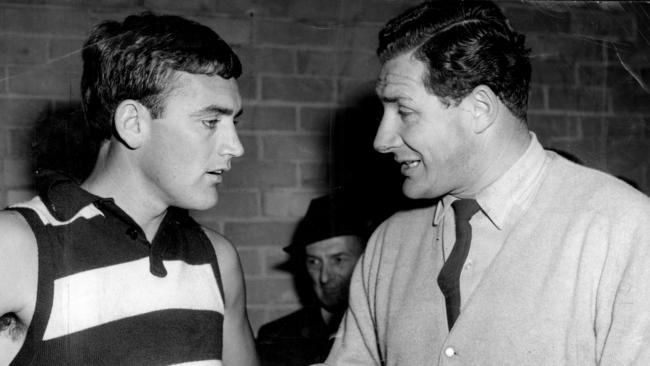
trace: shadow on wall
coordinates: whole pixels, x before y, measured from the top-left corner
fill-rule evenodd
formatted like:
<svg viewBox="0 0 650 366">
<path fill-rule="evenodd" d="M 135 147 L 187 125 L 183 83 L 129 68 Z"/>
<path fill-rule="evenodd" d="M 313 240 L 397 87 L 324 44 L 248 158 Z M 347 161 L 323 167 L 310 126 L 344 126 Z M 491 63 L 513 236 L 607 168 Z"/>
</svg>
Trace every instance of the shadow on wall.
<svg viewBox="0 0 650 366">
<path fill-rule="evenodd" d="M 330 126 L 329 147 L 330 163 L 329 190 L 343 189 L 350 193 L 369 226 L 371 232 L 383 221 L 397 211 L 434 204 L 432 200 L 410 200 L 401 193 L 402 178 L 399 165 L 395 162 L 393 154 L 381 154 L 374 150 L 373 141 L 383 113 L 383 109 L 381 103 L 373 92 L 367 91 L 354 96 L 346 101 L 346 105 L 337 109 L 331 120 L 321 122 Z M 291 273 L 300 302 L 304 305 L 314 304 L 316 300 L 304 263 L 304 257 L 297 255 L 275 268 Z"/>
<path fill-rule="evenodd" d="M 32 171 L 47 169 L 61 172 L 81 182 L 89 175 L 95 163 L 99 145 L 91 136 L 88 128 L 84 127 L 85 121 L 79 104 L 71 104 L 50 110 L 46 110 L 41 113 L 32 131 L 31 146 L 31 155 Z"/>
</svg>

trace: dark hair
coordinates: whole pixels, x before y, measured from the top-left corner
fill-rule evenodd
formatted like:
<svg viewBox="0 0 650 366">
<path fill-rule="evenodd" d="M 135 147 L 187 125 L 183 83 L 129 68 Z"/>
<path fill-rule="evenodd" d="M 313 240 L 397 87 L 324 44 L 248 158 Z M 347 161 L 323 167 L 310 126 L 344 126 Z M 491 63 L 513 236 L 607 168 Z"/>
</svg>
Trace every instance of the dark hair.
<svg viewBox="0 0 650 366">
<path fill-rule="evenodd" d="M 155 15 L 149 12 L 128 16 L 123 22 L 106 21 L 94 27 L 82 50 L 83 68 L 81 86 L 82 104 L 86 122 L 96 138 L 100 140 L 109 139 L 112 133 L 112 121 L 114 112 L 121 101 L 128 99 L 137 100 L 150 110 L 154 118 L 163 114 L 164 98 L 169 93 L 175 70 L 196 74 L 217 75 L 227 79 L 241 76 L 241 62 L 227 43 L 208 27 L 182 17 L 169 15 Z"/>
<path fill-rule="evenodd" d="M 478 85 L 486 85 L 491 89 L 516 117 L 525 122 L 531 68 L 528 56 L 530 51 L 525 45 L 525 36 L 514 31 L 499 8 L 491 2 L 483 1 L 428 1 L 410 9 L 388 22 L 379 34 L 379 45 L 377 53 L 381 61 L 385 62 L 404 53 L 415 50 L 414 55 L 416 59 L 423 62 L 428 68 L 423 81 L 428 91 L 437 96 L 446 104 L 457 104 Z"/>
</svg>

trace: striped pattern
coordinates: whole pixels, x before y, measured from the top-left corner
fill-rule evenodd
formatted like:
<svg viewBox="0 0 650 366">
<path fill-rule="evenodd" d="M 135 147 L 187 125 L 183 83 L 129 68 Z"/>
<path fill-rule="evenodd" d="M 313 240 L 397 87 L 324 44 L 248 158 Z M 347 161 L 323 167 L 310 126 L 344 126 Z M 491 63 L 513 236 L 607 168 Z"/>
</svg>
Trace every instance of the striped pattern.
<svg viewBox="0 0 650 366">
<path fill-rule="evenodd" d="M 37 197 L 30 201 L 12 206 L 26 218 L 36 236 L 39 250 L 39 289 L 37 305 L 27 338 L 13 365 L 172 365 L 221 366 L 224 303 L 217 262 L 210 242 L 200 228 L 183 211 L 171 210 L 165 218 L 153 243 L 149 246 L 142 237 L 135 240 L 127 234 L 134 223 L 118 207 L 105 200 L 100 203 L 88 202 L 66 217 L 53 215 L 48 200 Z M 162 248 L 162 262 L 167 272 L 165 277 L 155 277 L 150 271 L 152 263 L 150 256 L 152 247 Z M 84 202 L 80 195 L 75 202 Z M 73 191 L 56 193 L 77 194 Z"/>
</svg>

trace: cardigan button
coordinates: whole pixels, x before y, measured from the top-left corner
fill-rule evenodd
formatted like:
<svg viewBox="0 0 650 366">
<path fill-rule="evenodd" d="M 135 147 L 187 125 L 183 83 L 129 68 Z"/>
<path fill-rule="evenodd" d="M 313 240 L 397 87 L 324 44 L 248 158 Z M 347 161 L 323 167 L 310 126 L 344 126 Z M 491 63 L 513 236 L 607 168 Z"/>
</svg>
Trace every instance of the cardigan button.
<svg viewBox="0 0 650 366">
<path fill-rule="evenodd" d="M 456 354 L 455 349 L 452 347 L 448 347 L 444 350 L 444 354 L 448 357 L 450 358 L 452 357 Z"/>
</svg>

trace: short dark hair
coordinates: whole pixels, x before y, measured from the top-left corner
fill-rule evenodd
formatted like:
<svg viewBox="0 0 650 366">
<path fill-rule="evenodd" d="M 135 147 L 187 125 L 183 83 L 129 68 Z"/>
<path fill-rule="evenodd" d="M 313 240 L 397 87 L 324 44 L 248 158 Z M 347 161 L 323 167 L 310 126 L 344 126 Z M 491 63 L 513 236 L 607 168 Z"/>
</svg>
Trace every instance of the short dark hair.
<svg viewBox="0 0 650 366">
<path fill-rule="evenodd" d="M 494 3 L 486 1 L 427 1 L 408 10 L 388 22 L 379 34 L 379 45 L 377 53 L 381 61 L 384 62 L 415 49 L 414 56 L 428 67 L 423 82 L 428 91 L 437 96 L 447 105 L 454 103 L 456 105 L 478 85 L 489 86 L 515 116 L 525 122 L 531 69 L 529 55 L 530 51 L 525 45 L 525 36 L 514 31 L 501 11 Z"/>
<path fill-rule="evenodd" d="M 170 15 L 156 15 L 150 12 L 128 16 L 123 22 L 113 21 L 105 21 L 95 27 L 86 41 L 82 50 L 83 70 L 81 85 L 82 105 L 86 122 L 96 138 L 100 140 L 110 139 L 113 128 L 113 115 L 119 103 L 127 99 L 135 99 L 148 108 L 154 117 L 159 117 L 164 111 L 164 99 L 170 89 L 174 76 L 174 71 L 182 71 L 195 74 L 218 75 L 226 79 L 240 77 L 242 70 L 241 63 L 229 45 L 216 33 L 208 27 L 182 17 Z"/>
</svg>

